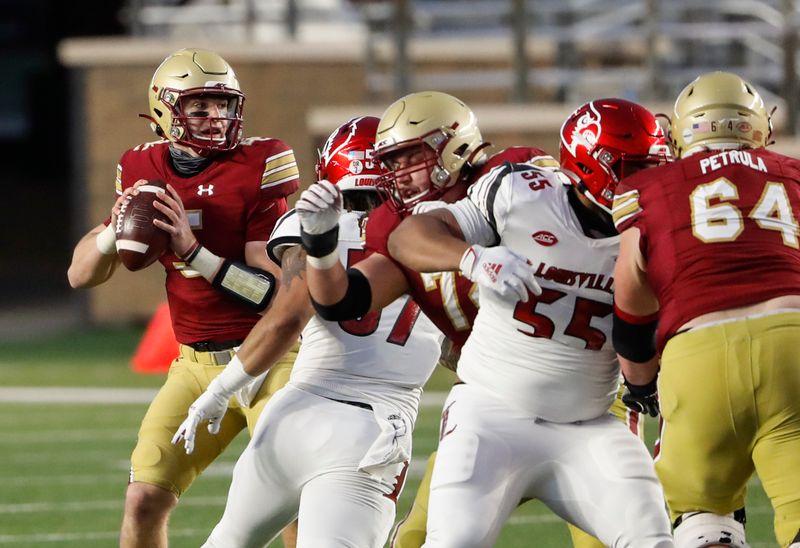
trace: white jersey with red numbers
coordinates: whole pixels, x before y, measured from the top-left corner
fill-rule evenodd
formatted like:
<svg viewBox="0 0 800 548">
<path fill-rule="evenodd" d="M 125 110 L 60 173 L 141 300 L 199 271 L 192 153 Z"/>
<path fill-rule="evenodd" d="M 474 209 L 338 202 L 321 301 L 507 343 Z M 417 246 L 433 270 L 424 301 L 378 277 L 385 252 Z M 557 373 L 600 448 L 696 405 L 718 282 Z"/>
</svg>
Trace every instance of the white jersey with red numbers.
<svg viewBox="0 0 800 548">
<path fill-rule="evenodd" d="M 251 440 L 236 465 L 224 515 L 203 547 L 224 548 L 265 545 L 296 517 L 299 521 L 297 547 L 340 546 L 382 548 L 394 521 L 396 500 L 402 489 L 411 452 L 411 433 L 416 417 L 421 388 L 438 362 L 441 334 L 408 297 L 402 297 L 378 313 L 370 313 L 357 321 L 329 322 L 314 316 L 302 332 L 302 344 L 288 384 L 274 394 L 262 412 Z M 363 258 L 362 214 L 350 212 L 341 215 L 339 230 L 339 248 L 346 265 Z M 271 258 L 279 263 L 286 247 L 301 244 L 298 217 L 292 210 L 279 220 L 266 247 Z"/>
<path fill-rule="evenodd" d="M 520 164 L 505 164 L 497 167 L 470 188 L 469 196 L 447 207 L 456 217 L 468 242 L 487 246 L 502 245 L 527 258 L 536 270 L 536 277 L 543 291 L 539 297 L 530 295 L 528 302 L 507 302 L 491 291 L 481 291 L 479 313 L 458 365 L 459 377 L 466 382 L 482 388 L 535 417 L 558 423 L 590 420 L 606 413 L 614 398 L 619 380 L 619 366 L 611 345 L 613 269 L 619 242 L 619 236 L 592 238 L 585 235 L 569 201 L 568 191 L 559 174 Z"/>
<path fill-rule="evenodd" d="M 438 360 L 442 335 L 409 296 L 403 296 L 380 311 L 370 312 L 360 319 L 334 322 L 324 320 L 315 314 L 302 332 L 302 344 L 293 369 L 290 382 L 322 396 L 371 403 L 390 403 L 399 407 L 414 424 L 422 386 L 430 376 Z M 346 212 L 341 216 L 339 231 L 339 250 L 342 263 L 349 266 L 364 258 L 362 231 L 364 213 Z M 300 229 L 298 217 L 293 209 L 279 220 L 267 246 L 269 255 L 278 263 L 286 246 L 300 244 Z"/>
<path fill-rule="evenodd" d="M 586 237 L 571 203 L 569 189 L 556 174 L 521 164 L 506 164 L 496 167 L 472 186 L 467 197 L 447 207 L 455 216 L 467 241 L 485 246 L 502 245 L 530 260 L 543 293 L 524 302 L 503 301 L 492 289 L 480 290 L 478 313 L 458 364 L 458 375 L 465 383 L 454 386 L 446 400 L 441 422 L 439 448 L 431 479 L 425 548 L 494 546 L 503 524 L 522 500 L 539 499 L 549 508 L 607 546 L 639 548 L 672 548 L 671 530 L 663 502 L 663 494 L 646 447 L 608 412 L 618 383 L 619 368 L 611 347 L 612 273 L 619 237 Z"/>
</svg>

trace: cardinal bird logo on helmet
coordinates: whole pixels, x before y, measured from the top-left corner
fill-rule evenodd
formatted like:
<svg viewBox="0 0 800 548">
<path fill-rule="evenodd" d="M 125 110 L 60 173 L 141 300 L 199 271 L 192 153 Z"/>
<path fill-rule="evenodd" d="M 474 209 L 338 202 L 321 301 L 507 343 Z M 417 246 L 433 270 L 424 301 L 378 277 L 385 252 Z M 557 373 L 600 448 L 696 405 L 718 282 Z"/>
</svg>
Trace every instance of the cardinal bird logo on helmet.
<svg viewBox="0 0 800 548">
<path fill-rule="evenodd" d="M 601 120 L 601 116 L 593 102 L 588 104 L 588 109 L 576 122 L 574 129 L 564 142 L 567 149 L 575 156 L 578 145 L 582 146 L 590 152 L 600 140 L 602 131 Z"/>
</svg>

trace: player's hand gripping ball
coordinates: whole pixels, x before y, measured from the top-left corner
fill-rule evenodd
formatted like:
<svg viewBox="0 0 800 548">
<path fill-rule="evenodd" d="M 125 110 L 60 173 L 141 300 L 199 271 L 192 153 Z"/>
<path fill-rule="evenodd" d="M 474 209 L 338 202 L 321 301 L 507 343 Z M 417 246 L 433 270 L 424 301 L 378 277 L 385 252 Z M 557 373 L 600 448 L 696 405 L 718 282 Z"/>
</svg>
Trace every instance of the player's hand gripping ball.
<svg viewBox="0 0 800 548">
<path fill-rule="evenodd" d="M 157 218 L 169 223 L 166 216 L 155 208 L 153 204 L 157 193 L 165 190 L 166 184 L 159 180 L 154 180 L 138 187 L 138 194 L 132 195 L 124 202 L 120 209 L 115 228 L 116 238 L 116 248 L 121 261 L 128 270 L 135 271 L 145 268 L 157 260 L 169 247 L 170 235 L 153 224 L 153 219 Z"/>
</svg>

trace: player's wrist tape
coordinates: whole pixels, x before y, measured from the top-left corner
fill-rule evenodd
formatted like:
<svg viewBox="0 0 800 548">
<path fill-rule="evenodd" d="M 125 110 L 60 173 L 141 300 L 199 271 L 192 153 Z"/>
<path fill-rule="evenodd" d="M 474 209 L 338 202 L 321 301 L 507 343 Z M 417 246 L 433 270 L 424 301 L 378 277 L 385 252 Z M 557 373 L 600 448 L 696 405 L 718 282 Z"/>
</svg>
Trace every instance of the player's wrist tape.
<svg viewBox="0 0 800 548">
<path fill-rule="evenodd" d="M 102 255 L 110 255 L 116 252 L 116 235 L 114 227 L 110 224 L 106 228 L 97 235 L 95 241 L 97 248 Z"/>
<path fill-rule="evenodd" d="M 225 259 L 211 283 L 212 287 L 216 288 L 234 298 L 239 302 L 259 311 L 264 310 L 269 305 L 275 289 L 275 277 L 269 272 L 238 262 Z"/>
<path fill-rule="evenodd" d="M 323 257 L 316 257 L 308 255 L 306 258 L 307 264 L 316 269 L 321 270 L 326 270 L 334 266 L 340 262 L 338 248 Z"/>
<path fill-rule="evenodd" d="M 256 379 L 257 378 L 247 373 L 239 357 L 235 355 L 222 371 L 212 382 L 215 386 L 214 391 L 222 395 L 228 399 L 237 391 Z M 208 388 L 211 389 L 211 384 Z"/>
<path fill-rule="evenodd" d="M 658 323 L 657 314 L 641 317 L 634 316 L 626 313 L 615 306 L 613 317 L 612 340 L 615 351 L 624 358 L 634 362 L 641 363 L 646 362 L 653 358 L 656 354 L 655 335 Z"/>
<path fill-rule="evenodd" d="M 346 293 L 340 301 L 331 305 L 323 305 L 317 302 L 312 299 L 311 301 L 318 315 L 325 320 L 330 321 L 335 321 L 362 318 L 369 311 L 372 300 L 371 287 L 368 280 L 360 270 L 353 268 L 346 270 L 348 277 L 348 287 Z"/>
<path fill-rule="evenodd" d="M 221 266 L 223 259 L 211 252 L 200 244 L 194 252 L 194 257 L 186 261 L 192 268 L 203 276 L 208 282 L 213 282 L 214 278 Z"/>
<path fill-rule="evenodd" d="M 332 253 L 336 251 L 338 244 L 339 225 L 337 224 L 331 229 L 320 234 L 311 234 L 302 229 L 302 224 L 300 232 L 302 244 L 307 253 L 308 258 L 323 258 L 328 256 Z"/>
<path fill-rule="evenodd" d="M 484 248 L 482 246 L 475 244 L 466 249 L 460 260 L 459 267 L 462 274 L 469 279 L 474 281 L 472 275 L 476 263 L 479 255 Z"/>
<path fill-rule="evenodd" d="M 275 287 L 275 277 L 269 272 L 237 262 L 224 259 L 211 252 L 200 244 L 197 249 L 192 252 L 194 256 L 188 263 L 190 267 L 198 272 L 215 288 L 232 297 L 238 301 L 258 311 L 264 310 L 269 304 L 274 293 Z"/>
</svg>

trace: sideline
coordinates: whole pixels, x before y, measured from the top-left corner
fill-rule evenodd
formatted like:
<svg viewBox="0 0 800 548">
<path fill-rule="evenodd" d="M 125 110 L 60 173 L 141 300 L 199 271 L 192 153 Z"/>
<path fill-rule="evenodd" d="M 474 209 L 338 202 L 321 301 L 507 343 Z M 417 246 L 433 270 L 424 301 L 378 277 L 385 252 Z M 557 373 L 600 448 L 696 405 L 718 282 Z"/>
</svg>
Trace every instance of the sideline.
<svg viewBox="0 0 800 548">
<path fill-rule="evenodd" d="M 91 388 L 69 387 L 0 387 L 0 403 L 30 403 L 53 404 L 69 403 L 78 404 L 145 404 L 151 402 L 158 389 L 144 388 Z M 447 392 L 424 392 L 421 399 L 421 407 L 441 407 L 446 399 Z"/>
</svg>

